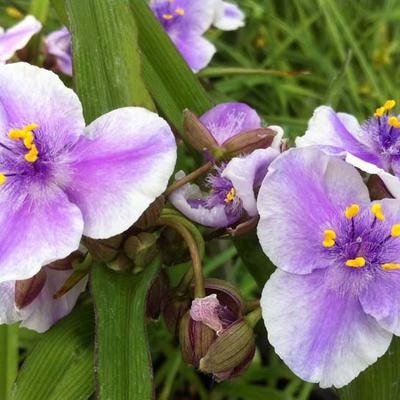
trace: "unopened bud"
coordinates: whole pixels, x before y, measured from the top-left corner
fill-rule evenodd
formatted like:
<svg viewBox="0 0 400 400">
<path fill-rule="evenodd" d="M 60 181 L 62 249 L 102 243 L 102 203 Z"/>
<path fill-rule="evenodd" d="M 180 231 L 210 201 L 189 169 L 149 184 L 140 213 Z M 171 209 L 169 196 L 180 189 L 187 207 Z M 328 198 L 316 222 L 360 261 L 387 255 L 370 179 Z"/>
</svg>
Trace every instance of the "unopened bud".
<svg viewBox="0 0 400 400">
<path fill-rule="evenodd" d="M 163 269 L 156 278 L 151 286 L 147 296 L 146 307 L 146 317 L 153 320 L 157 320 L 164 308 L 167 296 L 168 288 L 168 276 Z"/>
<path fill-rule="evenodd" d="M 244 319 L 237 321 L 227 328 L 223 332 L 211 345 L 205 355 L 200 360 L 199 366 L 200 370 L 206 373 L 211 374 L 218 380 L 225 380 L 237 376 L 246 369 L 254 355 L 255 351 L 255 336 L 252 329 Z"/>
<path fill-rule="evenodd" d="M 47 277 L 46 271 L 43 267 L 36 275 L 29 279 L 16 281 L 15 286 L 15 304 L 18 309 L 22 309 L 32 303 L 40 293 L 46 283 Z"/>
<path fill-rule="evenodd" d="M 195 114 L 189 110 L 185 110 L 183 116 L 184 114 L 184 119 L 183 124 L 186 138 L 191 146 L 195 149 L 201 152 L 206 149 L 210 151 L 215 148 L 218 148 L 218 144 L 210 132 Z"/>
<path fill-rule="evenodd" d="M 245 131 L 241 133 L 234 136 L 226 142 L 224 143 L 223 148 L 225 156 L 230 158 L 242 154 L 247 154 L 252 152 L 257 149 L 270 147 L 276 135 L 276 131 L 272 129 L 268 128 L 260 128 L 252 130 Z"/>
<path fill-rule="evenodd" d="M 117 255 L 121 246 L 124 236 L 122 234 L 106 239 L 98 239 L 84 238 L 84 243 L 90 253 L 95 261 L 100 262 L 109 262 L 113 260 Z"/>
<path fill-rule="evenodd" d="M 165 200 L 164 196 L 159 196 L 145 211 L 134 225 L 135 228 L 142 230 L 146 230 L 156 225 L 157 222 L 160 216 L 165 204 Z"/>
<path fill-rule="evenodd" d="M 134 265 L 138 267 L 144 267 L 151 263 L 157 255 L 156 237 L 152 233 L 142 232 L 135 236 L 131 236 L 125 241 L 124 246 L 124 251 L 126 255 L 129 259 L 133 261 Z"/>
<path fill-rule="evenodd" d="M 128 272 L 132 270 L 133 268 L 133 264 L 131 260 L 125 255 L 123 254 L 119 254 L 118 256 L 111 261 L 105 264 L 109 267 L 109 268 L 117 272 Z"/>
<path fill-rule="evenodd" d="M 371 200 L 380 200 L 386 198 L 393 198 L 393 197 L 386 187 L 384 183 L 381 178 L 377 175 L 371 175 L 367 181 L 367 185 L 369 192 Z"/>
</svg>

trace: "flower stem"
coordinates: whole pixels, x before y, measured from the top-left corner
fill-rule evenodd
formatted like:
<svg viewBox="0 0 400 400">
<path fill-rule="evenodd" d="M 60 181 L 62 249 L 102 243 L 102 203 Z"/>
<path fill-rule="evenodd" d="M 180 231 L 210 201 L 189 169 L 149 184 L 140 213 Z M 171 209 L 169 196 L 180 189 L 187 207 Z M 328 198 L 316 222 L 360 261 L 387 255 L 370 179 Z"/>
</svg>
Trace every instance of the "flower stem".
<svg viewBox="0 0 400 400">
<path fill-rule="evenodd" d="M 260 319 L 261 319 L 262 315 L 261 307 L 257 307 L 257 308 L 248 314 L 247 314 L 245 318 L 250 326 L 253 328 L 256 326 Z"/>
<path fill-rule="evenodd" d="M 176 230 L 182 237 L 185 241 L 188 246 L 190 253 L 192 261 L 193 270 L 195 287 L 194 290 L 195 297 L 198 298 L 205 297 L 204 278 L 202 268 L 201 258 L 199 250 L 197 244 L 189 230 L 184 226 L 178 222 L 172 217 L 163 216 L 158 221 L 159 225 L 163 225 L 168 226 Z"/>
<path fill-rule="evenodd" d="M 165 194 L 166 198 L 169 195 L 174 191 L 198 177 L 207 172 L 213 167 L 213 163 L 209 160 L 208 162 L 199 168 L 195 170 L 188 175 L 177 181 L 172 184 L 166 189 Z"/>
</svg>

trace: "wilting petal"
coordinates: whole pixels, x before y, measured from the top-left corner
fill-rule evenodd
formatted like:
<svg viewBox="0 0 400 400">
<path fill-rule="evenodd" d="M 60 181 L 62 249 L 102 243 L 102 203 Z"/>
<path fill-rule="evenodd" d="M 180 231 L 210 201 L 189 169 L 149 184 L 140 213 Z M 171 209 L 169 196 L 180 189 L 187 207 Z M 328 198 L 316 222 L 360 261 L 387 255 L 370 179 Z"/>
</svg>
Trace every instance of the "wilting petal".
<svg viewBox="0 0 400 400">
<path fill-rule="evenodd" d="M 216 294 L 212 294 L 203 298 L 197 298 L 192 301 L 192 305 L 190 310 L 190 314 L 191 318 L 195 321 L 201 322 L 206 325 L 213 330 L 218 334 L 222 331 L 223 327 L 222 322 L 218 315 L 218 310 L 223 307 L 221 306 Z"/>
<path fill-rule="evenodd" d="M 45 39 L 45 43 L 48 53 L 55 57 L 57 65 L 60 71 L 67 75 L 72 76 L 72 57 L 71 44 L 72 40 L 71 35 L 69 31 L 65 26 L 59 30 L 53 32 L 48 35 Z"/>
<path fill-rule="evenodd" d="M 8 123 L 9 129 L 14 128 L 20 129 L 25 125 L 35 123 L 40 126 L 35 131 L 35 137 L 42 146 L 48 146 L 53 152 L 62 151 L 67 147 L 75 143 L 84 130 L 85 124 L 81 104 L 76 94 L 70 89 L 66 87 L 57 75 L 49 71 L 24 63 L 14 63 L 0 66 L 0 108 L 3 107 Z M 0 133 L 4 137 L 9 131 L 5 131 Z"/>
<path fill-rule="evenodd" d="M 57 271 L 46 268 L 47 277 L 46 284 L 36 299 L 28 306 L 19 311 L 20 319 L 22 320 L 21 327 L 25 327 L 39 332 L 43 332 L 49 329 L 52 325 L 65 316 L 70 313 L 75 305 L 80 293 L 84 291 L 87 283 L 87 277 L 83 279 L 62 297 L 56 300 L 53 296 L 62 286 L 72 273 L 71 271 Z"/>
<path fill-rule="evenodd" d="M 203 115 L 200 119 L 203 124 L 207 127 L 219 145 L 221 145 L 229 139 L 238 134 L 244 131 L 260 128 L 261 126 L 261 120 L 256 111 L 244 103 L 223 103 L 216 106 Z"/>
<path fill-rule="evenodd" d="M 215 18 L 213 24 L 217 28 L 226 31 L 230 31 L 235 30 L 245 25 L 245 16 L 242 10 L 236 5 L 225 1 L 220 1 L 218 7 Z"/>
<path fill-rule="evenodd" d="M 293 371 L 304 380 L 319 383 L 321 387 L 343 387 L 386 352 L 393 334 L 380 327 L 376 320 L 365 313 L 356 297 L 343 295 L 330 289 L 325 280 L 326 270 L 315 271 L 308 275 L 296 275 L 277 270 L 264 287 L 261 302 L 264 320 L 268 333 L 269 342 L 274 346 L 276 352 Z"/>
<path fill-rule="evenodd" d="M 164 191 L 175 166 L 176 156 L 176 146 L 173 134 L 165 121 L 150 111 L 137 107 L 130 107 L 115 110 L 102 116 L 87 127 L 87 138 L 82 138 L 72 151 L 75 159 L 71 166 L 73 172 L 66 190 L 72 202 L 78 205 L 82 212 L 85 224 L 84 234 L 92 238 L 107 238 L 123 232 L 131 226 L 154 200 Z"/>
<path fill-rule="evenodd" d="M 187 37 L 181 36 L 173 39 L 174 43 L 193 72 L 197 72 L 207 66 L 211 60 L 216 51 L 216 49 L 214 45 L 206 39 L 201 36 L 191 36 Z"/>
<path fill-rule="evenodd" d="M 268 174 L 262 184 L 258 197 L 257 203 L 260 219 L 258 230 L 258 236 L 265 253 L 269 256 L 274 264 L 286 271 L 302 274 L 306 274 L 317 268 L 326 268 L 331 261 L 326 259 L 325 249 L 322 245 L 322 234 L 325 229 L 331 229 L 330 223 L 350 205 L 354 203 L 364 204 L 369 201 L 368 191 L 356 169 L 338 158 L 328 156 L 313 147 L 301 149 L 293 149 L 284 153 L 270 165 Z"/>
<path fill-rule="evenodd" d="M 0 224 L 2 228 L 0 232 L 0 282 L 30 278 L 38 272 L 42 266 L 65 257 L 78 248 L 83 229 L 83 222 L 82 215 L 78 208 L 70 202 L 62 191 L 56 188 L 45 190 L 41 193 L 36 193 L 29 195 L 19 196 L 9 190 L 8 183 L 1 187 L 0 196 Z"/>
<path fill-rule="evenodd" d="M 242 201 L 243 207 L 251 217 L 256 216 L 258 213 L 255 192 L 255 188 L 259 187 L 267 172 L 268 167 L 270 164 L 280 153 L 279 151 L 273 148 L 269 148 L 265 149 L 259 149 L 246 156 L 241 158 L 237 157 L 232 159 L 227 165 L 221 176 L 230 179 L 235 189 L 237 195 Z"/>
<path fill-rule="evenodd" d="M 349 153 L 368 162 L 378 165 L 382 165 L 380 159 L 375 155 L 372 147 L 372 143 L 368 142 L 366 136 L 362 134 L 361 128 L 355 117 L 345 113 L 336 113 L 331 107 L 323 106 L 319 106 L 314 112 L 313 116 L 309 122 L 308 128 L 305 135 L 296 139 L 296 147 L 303 147 L 315 145 L 320 147 L 329 154 L 341 155 L 344 156 Z"/>
<path fill-rule="evenodd" d="M 42 27 L 41 23 L 37 19 L 32 16 L 28 16 L 11 28 L 4 32 L 0 32 L 0 63 L 4 62 L 11 58 L 16 51 L 23 48 L 26 45 L 33 35 L 40 31 Z"/>
<path fill-rule="evenodd" d="M 175 208 L 176 208 L 188 218 L 193 221 L 205 226 L 217 228 L 226 227 L 237 221 L 233 221 L 225 214 L 225 206 L 221 204 L 216 205 L 211 208 L 206 208 L 200 200 L 204 198 L 207 194 L 202 192 L 197 185 L 191 184 L 186 184 L 170 194 L 169 199 Z"/>
</svg>

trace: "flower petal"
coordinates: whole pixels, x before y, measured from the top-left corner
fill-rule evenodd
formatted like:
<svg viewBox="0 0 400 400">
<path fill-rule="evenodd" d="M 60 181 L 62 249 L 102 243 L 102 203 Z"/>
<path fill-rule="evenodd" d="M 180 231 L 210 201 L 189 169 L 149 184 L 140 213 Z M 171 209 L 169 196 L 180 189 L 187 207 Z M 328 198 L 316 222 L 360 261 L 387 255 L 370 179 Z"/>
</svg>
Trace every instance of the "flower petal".
<svg viewBox="0 0 400 400">
<path fill-rule="evenodd" d="M 72 151 L 72 156 L 76 159 L 71 163 L 72 175 L 66 190 L 72 202 L 78 205 L 82 212 L 85 224 L 84 234 L 94 239 L 111 237 L 128 229 L 141 215 L 147 208 L 165 189 L 176 162 L 176 144 L 171 130 L 166 122 L 154 113 L 139 107 L 128 107 L 115 110 L 102 116 L 87 127 L 87 137 L 81 139 Z"/>
<path fill-rule="evenodd" d="M 0 190 L 0 224 L 2 228 L 0 232 L 0 282 L 26 279 L 31 277 L 37 273 L 41 267 L 54 261 L 64 258 L 79 247 L 79 243 L 82 235 L 83 227 L 82 215 L 78 208 L 68 200 L 65 194 L 59 189 L 54 187 L 46 190 L 36 188 L 42 192 L 19 196 L 10 189 L 12 182 L 3 185 Z"/>
<path fill-rule="evenodd" d="M 221 145 L 234 136 L 244 131 L 260 128 L 261 126 L 261 120 L 256 111 L 244 103 L 223 103 L 216 106 L 203 115 L 200 120 L 209 130 L 219 145 Z"/>
<path fill-rule="evenodd" d="M 202 192 L 197 185 L 191 184 L 186 184 L 170 194 L 169 199 L 174 207 L 176 208 L 189 219 L 202 225 L 215 228 L 226 227 L 237 221 L 231 221 L 226 214 L 224 205 L 218 204 L 210 209 L 205 207 L 199 201 L 199 204 L 194 204 L 193 200 L 195 201 L 203 198 L 207 195 Z"/>
<path fill-rule="evenodd" d="M 217 28 L 226 31 L 230 31 L 235 30 L 245 25 L 245 16 L 242 10 L 235 4 L 230 3 L 228 2 L 222 1 L 219 2 L 215 18 L 213 24 Z"/>
<path fill-rule="evenodd" d="M 381 163 L 379 159 L 374 153 L 372 143 L 368 143 L 365 135 L 362 135 L 360 126 L 355 117 L 345 113 L 336 113 L 331 107 L 325 106 L 320 106 L 314 112 L 313 116 L 309 122 L 308 128 L 305 135 L 296 139 L 296 147 L 303 147 L 315 145 L 320 146 L 327 154 L 344 155 L 348 152 L 366 161 L 379 165 Z"/>
<path fill-rule="evenodd" d="M 47 278 L 46 283 L 39 295 L 31 304 L 19 311 L 20 320 L 22 320 L 21 327 L 25 327 L 39 332 L 43 332 L 47 330 L 60 319 L 69 314 L 75 305 L 80 293 L 84 291 L 88 281 L 87 276 L 83 279 L 74 287 L 59 299 L 55 300 L 53 296 L 62 286 L 71 274 L 71 271 L 57 271 L 46 267 Z"/>
<path fill-rule="evenodd" d="M 268 333 L 269 342 L 274 346 L 276 352 L 293 371 L 304 380 L 317 383 L 322 387 L 341 387 L 347 384 L 385 353 L 389 346 L 392 336 L 389 332 L 379 326 L 375 319 L 365 314 L 357 298 L 353 296 L 344 296 L 330 289 L 326 282 L 325 275 L 328 270 L 320 270 L 308 275 L 296 275 L 277 270 L 266 284 L 263 291 L 261 302 L 264 320 Z"/>
<path fill-rule="evenodd" d="M 69 31 L 66 27 L 60 29 L 49 34 L 45 39 L 45 43 L 48 53 L 56 58 L 56 62 L 58 67 L 60 71 L 67 75 L 72 76 L 72 59 L 71 44 L 72 40 L 71 35 Z"/>
<path fill-rule="evenodd" d="M 265 149 L 259 149 L 254 151 L 250 154 L 242 158 L 238 157 L 233 158 L 227 165 L 222 174 L 222 177 L 228 178 L 232 183 L 237 195 L 242 201 L 243 206 L 247 213 L 252 217 L 258 215 L 258 213 L 255 192 L 255 188 L 259 187 L 265 176 L 269 165 L 280 153 L 279 151 L 273 148 L 269 148 Z"/>
<path fill-rule="evenodd" d="M 37 33 L 41 30 L 42 26 L 38 20 L 32 16 L 26 16 L 24 19 L 6 31 L 2 33 L 0 31 L 0 63 L 4 62 L 11 58 L 16 51 L 23 48 L 26 45 L 33 35 Z"/>
<path fill-rule="evenodd" d="M 306 274 L 317 268 L 326 268 L 331 261 L 326 260 L 326 254 L 325 249 L 322 245 L 322 234 L 325 229 L 330 229 L 330 222 L 347 207 L 353 203 L 363 204 L 369 201 L 368 191 L 356 169 L 338 158 L 328 156 L 315 148 L 310 147 L 302 149 L 292 149 L 284 153 L 270 165 L 268 173 L 262 184 L 258 197 L 257 204 L 260 217 L 258 228 L 258 236 L 264 251 L 275 265 L 288 272 Z"/>
<path fill-rule="evenodd" d="M 15 306 L 15 281 L 4 282 L 0 283 L 0 324 L 11 324 L 17 322 L 19 318 L 18 312 Z"/>
<path fill-rule="evenodd" d="M 0 66 L 0 104 L 3 108 L 7 117 L 9 128 L 21 128 L 25 125 L 35 123 L 40 126 L 35 131 L 36 142 L 40 142 L 42 148 L 47 145 L 53 152 L 61 151 L 76 142 L 79 136 L 83 134 L 85 125 L 81 104 L 76 94 L 70 89 L 66 87 L 57 75 L 51 72 L 26 63 L 15 63 Z M 0 133 L 3 137 L 9 132 L 5 131 Z"/>
<path fill-rule="evenodd" d="M 212 58 L 216 51 L 216 49 L 214 45 L 206 39 L 201 36 L 194 35 L 192 36 L 180 36 L 173 39 L 175 45 L 193 72 L 197 72 L 206 67 L 210 62 Z"/>
</svg>

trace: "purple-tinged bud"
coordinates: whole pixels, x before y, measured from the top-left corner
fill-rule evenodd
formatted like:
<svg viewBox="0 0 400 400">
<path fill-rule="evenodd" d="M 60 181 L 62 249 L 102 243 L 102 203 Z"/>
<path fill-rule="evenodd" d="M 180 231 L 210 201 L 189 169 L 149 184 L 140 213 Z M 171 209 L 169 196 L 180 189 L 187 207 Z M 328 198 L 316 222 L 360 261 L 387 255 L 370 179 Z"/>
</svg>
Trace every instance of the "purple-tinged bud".
<svg viewBox="0 0 400 400">
<path fill-rule="evenodd" d="M 95 261 L 100 262 L 109 262 L 113 260 L 117 256 L 122 243 L 124 238 L 124 234 L 122 234 L 106 239 L 98 239 L 84 238 L 84 243 L 90 253 Z"/>
<path fill-rule="evenodd" d="M 164 196 L 159 196 L 146 210 L 141 216 L 138 221 L 134 224 L 134 228 L 142 230 L 146 230 L 155 226 L 160 216 L 165 204 L 165 200 Z"/>
<path fill-rule="evenodd" d="M 45 266 L 47 267 L 54 270 L 70 270 L 73 268 L 73 264 L 76 262 L 81 262 L 84 260 L 84 256 L 82 252 L 78 251 L 75 251 L 72 253 L 67 257 L 61 260 L 58 260 L 47 265 Z"/>
<path fill-rule="evenodd" d="M 32 303 L 40 293 L 44 286 L 46 282 L 47 276 L 46 272 L 43 267 L 36 275 L 29 279 L 16 281 L 15 286 L 15 304 L 18 309 L 22 309 Z"/>
<path fill-rule="evenodd" d="M 371 200 L 380 200 L 386 198 L 393 198 L 393 197 L 389 192 L 381 178 L 377 175 L 371 175 L 367 181 L 367 185 L 369 192 Z"/>
<path fill-rule="evenodd" d="M 184 117 L 183 124 L 186 137 L 190 145 L 195 149 L 201 152 L 206 149 L 212 152 L 213 149 L 218 149 L 218 144 L 210 132 L 195 114 L 189 110 L 185 110 L 183 115 Z"/>
<path fill-rule="evenodd" d="M 146 307 L 146 317 L 152 320 L 158 320 L 160 315 L 164 308 L 166 301 L 169 286 L 168 277 L 163 269 L 156 278 L 151 286 L 147 296 Z"/>
<path fill-rule="evenodd" d="M 190 308 L 191 303 L 191 299 L 186 295 L 179 295 L 174 293 L 176 292 L 172 291 L 167 295 L 163 310 L 163 315 L 166 325 L 168 329 L 174 337 L 178 336 L 179 331 L 179 327 L 181 320 Z"/>
<path fill-rule="evenodd" d="M 139 267 L 142 268 L 146 266 L 154 260 L 158 253 L 156 243 L 157 240 L 154 234 L 143 232 L 135 236 L 130 236 L 125 242 L 123 247 L 125 254 L 129 259 L 133 261 L 135 267 Z"/>
</svg>

